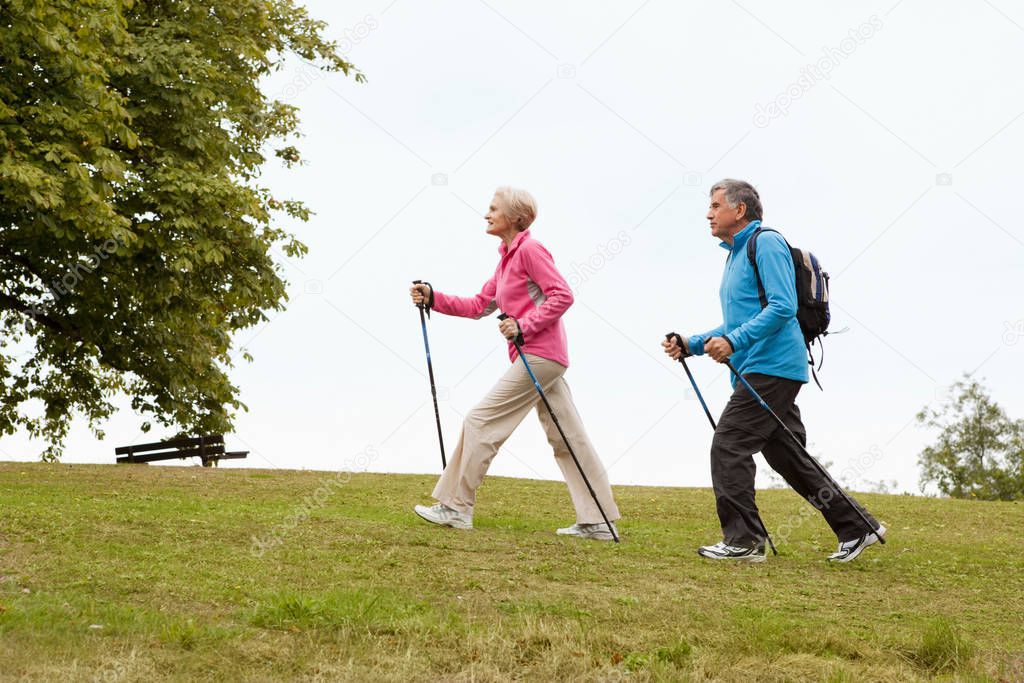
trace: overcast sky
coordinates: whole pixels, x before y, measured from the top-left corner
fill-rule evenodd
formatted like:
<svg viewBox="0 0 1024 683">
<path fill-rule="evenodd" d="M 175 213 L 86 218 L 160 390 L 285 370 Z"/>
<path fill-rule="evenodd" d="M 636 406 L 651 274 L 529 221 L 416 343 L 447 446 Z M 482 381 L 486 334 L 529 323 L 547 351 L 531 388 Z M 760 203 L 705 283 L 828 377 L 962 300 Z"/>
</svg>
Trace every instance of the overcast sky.
<svg viewBox="0 0 1024 683">
<path fill-rule="evenodd" d="M 832 275 L 833 328 L 850 332 L 827 339 L 821 391 L 809 384 L 799 397 L 813 452 L 831 463 L 838 478 L 861 489 L 895 479 L 898 490 L 918 491 L 918 454 L 933 436 L 914 423 L 914 415 L 965 372 L 976 372 L 1011 416 L 1024 417 L 1024 302 L 1024 230 L 1021 226 L 1019 152 L 1024 145 L 1024 85 L 1012 65 L 1024 63 L 1024 10 L 1006 0 L 836 3 L 552 2 L 490 0 L 339 2 L 311 0 L 309 9 L 368 79 L 366 85 L 292 61 L 265 84 L 266 93 L 301 107 L 303 168 L 288 171 L 269 162 L 263 179 L 281 196 L 305 200 L 317 213 L 309 223 L 290 226 L 311 249 L 305 260 L 281 260 L 293 296 L 287 311 L 236 338 L 256 359 L 233 372 L 248 408 L 228 445 L 253 451 L 248 460 L 224 466 L 437 473 L 440 465 L 418 315 L 406 295 L 410 279 L 427 279 L 444 292 L 472 296 L 495 269 L 498 241 L 484 233 L 484 214 L 495 186 L 509 184 L 530 189 L 541 206 L 532 234 L 547 246 L 577 295 L 565 319 L 572 365 L 566 375 L 587 428 L 615 484 L 709 486 L 709 427 L 679 365 L 661 355 L 664 332 L 697 333 L 721 322 L 718 289 L 725 253 L 710 236 L 705 218 L 708 186 L 724 176 L 750 180 L 761 190 L 766 222 L 796 245 L 812 249 Z M 428 323 L 446 445 L 454 448 L 463 415 L 486 393 L 510 363 L 494 320 L 473 321 L 437 315 Z M 556 479 L 560 476 L 537 420 L 530 415 L 494 461 L 491 474 Z M 140 418 L 126 408 L 106 426 L 107 438 L 98 442 L 80 422 L 69 440 L 65 462 L 113 462 L 113 447 L 165 435 L 139 433 Z M 723 367 L 700 357 L 689 362 L 716 415 L 731 391 Z M 35 459 L 42 446 L 18 435 L 0 440 L 0 458 Z"/>
</svg>

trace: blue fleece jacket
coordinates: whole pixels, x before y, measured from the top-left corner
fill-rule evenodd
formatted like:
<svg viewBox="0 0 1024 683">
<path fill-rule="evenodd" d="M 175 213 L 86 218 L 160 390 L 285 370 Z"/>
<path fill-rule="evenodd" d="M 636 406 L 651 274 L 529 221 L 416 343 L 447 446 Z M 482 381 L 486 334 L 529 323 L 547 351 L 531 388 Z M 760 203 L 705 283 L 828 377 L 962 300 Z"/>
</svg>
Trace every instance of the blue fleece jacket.
<svg viewBox="0 0 1024 683">
<path fill-rule="evenodd" d="M 768 306 L 761 308 L 755 275 L 746 253 L 748 239 L 761 225 L 761 220 L 751 222 L 735 235 L 732 246 L 722 241 L 721 246 L 729 251 L 720 288 L 720 299 L 725 323 L 705 333 L 689 337 L 687 341 L 691 353 L 698 356 L 704 354 L 704 342 L 711 337 L 725 336 L 734 348 L 731 360 L 737 371 L 743 375 L 758 373 L 804 382 L 808 382 L 808 362 L 802 333 L 796 318 L 797 304 L 794 267 L 788 246 L 782 236 L 774 232 L 763 232 L 757 240 L 755 257 L 765 290 Z M 734 388 L 738 381 L 733 377 Z"/>
</svg>

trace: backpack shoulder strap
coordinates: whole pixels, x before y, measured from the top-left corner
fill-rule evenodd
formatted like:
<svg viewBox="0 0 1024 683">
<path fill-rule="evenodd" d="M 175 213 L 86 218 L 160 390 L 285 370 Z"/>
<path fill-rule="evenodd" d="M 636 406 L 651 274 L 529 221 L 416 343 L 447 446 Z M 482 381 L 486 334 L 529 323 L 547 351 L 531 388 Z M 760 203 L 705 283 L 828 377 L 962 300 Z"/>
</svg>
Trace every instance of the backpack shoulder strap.
<svg viewBox="0 0 1024 683">
<path fill-rule="evenodd" d="M 767 298 L 766 294 L 756 261 L 756 240 L 760 233 L 765 232 L 774 232 L 778 233 L 778 231 L 771 228 L 759 227 L 750 237 L 747 242 L 746 249 L 748 260 L 753 269 L 758 289 L 758 293 L 760 304 L 763 309 L 767 307 Z"/>
</svg>

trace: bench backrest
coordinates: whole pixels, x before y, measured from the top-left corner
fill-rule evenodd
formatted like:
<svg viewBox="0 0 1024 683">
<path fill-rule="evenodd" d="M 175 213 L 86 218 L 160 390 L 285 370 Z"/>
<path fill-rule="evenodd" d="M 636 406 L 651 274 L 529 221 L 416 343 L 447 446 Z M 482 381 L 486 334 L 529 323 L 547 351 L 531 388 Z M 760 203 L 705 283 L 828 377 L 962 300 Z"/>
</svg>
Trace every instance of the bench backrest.
<svg viewBox="0 0 1024 683">
<path fill-rule="evenodd" d="M 201 451 L 205 453 L 224 452 L 224 435 L 219 435 L 210 435 L 199 437 L 184 437 L 172 439 L 165 441 L 119 447 L 115 448 L 115 455 L 128 455 L 153 451 L 176 449 Z M 197 452 L 192 455 L 198 455 L 201 453 Z"/>
</svg>

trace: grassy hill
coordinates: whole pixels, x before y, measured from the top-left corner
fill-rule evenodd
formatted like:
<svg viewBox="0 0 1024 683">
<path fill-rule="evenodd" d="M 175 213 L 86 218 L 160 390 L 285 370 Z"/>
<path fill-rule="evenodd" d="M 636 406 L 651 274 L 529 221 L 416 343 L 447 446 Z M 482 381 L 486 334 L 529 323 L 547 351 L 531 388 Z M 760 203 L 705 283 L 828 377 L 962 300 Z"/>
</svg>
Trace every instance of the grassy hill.
<svg viewBox="0 0 1024 683">
<path fill-rule="evenodd" d="M 553 528 L 574 521 L 561 483 L 492 478 L 481 488 L 475 531 L 463 532 L 431 527 L 411 514 L 412 504 L 426 502 L 434 477 L 285 471 L 0 463 L 0 679 L 117 681 L 156 680 L 356 680 L 360 681 L 657 680 L 1024 680 L 1024 504 L 987 503 L 876 495 L 861 497 L 890 530 L 890 540 L 847 566 L 825 565 L 835 543 L 822 520 L 791 491 L 760 491 L 759 502 L 781 552 L 760 566 L 723 566 L 701 561 L 695 546 L 719 539 L 709 490 L 617 487 L 624 515 L 621 546 L 556 537 Z"/>
</svg>

